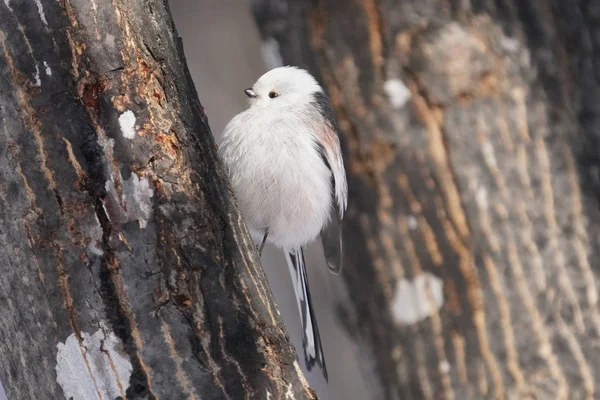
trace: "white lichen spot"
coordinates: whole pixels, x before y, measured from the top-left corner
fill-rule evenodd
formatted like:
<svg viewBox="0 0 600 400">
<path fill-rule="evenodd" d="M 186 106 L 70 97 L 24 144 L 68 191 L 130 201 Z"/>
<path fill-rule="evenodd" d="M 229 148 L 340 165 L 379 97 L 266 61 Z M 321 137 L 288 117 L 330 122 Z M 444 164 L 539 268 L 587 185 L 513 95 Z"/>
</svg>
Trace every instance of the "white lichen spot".
<svg viewBox="0 0 600 400">
<path fill-rule="evenodd" d="M 114 150 L 115 139 L 109 138 L 98 137 L 97 142 L 100 146 L 101 146 L 102 150 L 107 157 L 112 157 Z M 112 169 L 111 172 L 112 174 Z"/>
<path fill-rule="evenodd" d="M 46 26 L 48 25 L 41 1 L 42 0 L 35 0 L 38 10 L 38 12 L 42 21 Z"/>
<path fill-rule="evenodd" d="M 483 210 L 487 210 L 489 205 L 488 198 L 488 193 L 484 186 L 480 186 L 477 190 L 475 197 L 476 202 L 479 208 Z"/>
<path fill-rule="evenodd" d="M 439 369 L 442 374 L 448 374 L 450 371 L 450 367 L 451 369 L 450 363 L 446 360 L 444 360 L 439 363 Z"/>
<path fill-rule="evenodd" d="M 443 281 L 431 273 L 425 272 L 419 274 L 411 281 L 404 279 L 397 282 L 392 307 L 393 313 L 396 320 L 399 324 L 412 324 L 425 319 L 441 308 L 444 302 L 443 295 Z"/>
<path fill-rule="evenodd" d="M 292 384 L 290 383 L 289 382 L 286 393 L 285 394 L 285 399 L 288 399 L 295 400 L 295 396 L 292 390 Z"/>
<path fill-rule="evenodd" d="M 132 139 L 135 137 L 136 133 L 135 127 L 136 119 L 134 114 L 130 109 L 120 115 L 119 119 L 119 123 L 121 131 L 123 136 L 128 139 Z"/>
<path fill-rule="evenodd" d="M 153 191 L 147 178 L 143 177 L 141 180 L 138 175 L 133 172 L 130 179 L 124 182 L 124 194 L 126 199 L 130 199 L 130 202 L 134 204 L 133 210 L 137 217 L 141 229 L 146 228 L 148 219 L 149 219 L 152 211 L 152 203 L 151 199 L 153 196 Z"/>
<path fill-rule="evenodd" d="M 116 223 L 122 223 L 137 220 L 141 229 L 145 229 L 151 216 L 153 208 L 152 198 L 153 196 L 153 190 L 147 178 L 145 177 L 140 178 L 136 173 L 132 172 L 130 178 L 124 181 L 121 176 L 122 189 L 121 187 L 122 199 L 120 197 L 115 188 L 113 180 L 105 182 L 105 188 L 108 195 L 104 202 L 110 202 L 110 206 L 105 208 L 108 212 L 109 218 Z"/>
<path fill-rule="evenodd" d="M 88 229 L 90 236 L 91 240 L 86 249 L 90 254 L 97 256 L 101 256 L 104 254 L 103 250 L 100 245 L 102 241 L 103 231 L 98 217 L 95 214 L 96 224 Z"/>
<path fill-rule="evenodd" d="M 266 391 L 266 395 L 267 395 L 266 399 L 269 400 L 271 399 L 272 395 L 267 389 Z"/>
<path fill-rule="evenodd" d="M 505 36 L 502 35 L 500 39 L 500 44 L 506 51 L 511 52 L 516 52 L 519 48 L 519 41 L 516 39 Z"/>
<path fill-rule="evenodd" d="M 496 168 L 497 164 L 493 147 L 489 141 L 485 140 L 482 145 L 482 150 L 484 158 L 486 163 L 492 167 Z"/>
<path fill-rule="evenodd" d="M 45 68 L 45 72 L 47 76 L 51 76 L 52 75 L 52 71 L 50 67 L 49 66 L 45 60 L 43 63 Z"/>
<path fill-rule="evenodd" d="M 108 47 L 113 48 L 115 47 L 115 36 L 111 34 L 107 33 L 105 37 L 105 42 Z"/>
<path fill-rule="evenodd" d="M 272 69 L 278 67 L 283 66 L 283 60 L 280 51 L 279 44 L 274 38 L 270 37 L 263 41 L 261 47 L 262 56 L 265 63 L 268 69 Z"/>
<path fill-rule="evenodd" d="M 41 82 L 40 73 L 39 69 L 37 65 L 35 65 L 35 69 L 36 71 L 34 76 L 35 84 L 36 87 L 41 87 Z"/>
<path fill-rule="evenodd" d="M 81 344 L 74 333 L 70 335 L 65 342 L 57 345 L 58 349 L 56 370 L 57 374 L 57 381 L 63 390 L 66 399 L 80 400 L 99 399 L 113 399 L 119 397 L 125 397 L 125 392 L 129 385 L 129 381 L 132 371 L 132 365 L 128 357 L 122 349 L 122 341 L 111 331 L 98 330 L 92 335 L 83 332 Z"/>
<path fill-rule="evenodd" d="M 407 225 L 410 230 L 415 230 L 418 226 L 418 222 L 415 216 L 411 215 L 410 214 L 407 218 Z"/>
<path fill-rule="evenodd" d="M 405 106 L 405 105 L 411 96 L 411 94 L 409 90 L 403 82 L 399 79 L 388 79 L 384 84 L 384 89 L 389 99 L 390 103 L 394 109 L 399 109 Z"/>
<path fill-rule="evenodd" d="M 12 8 L 10 6 L 10 0 L 4 0 L 4 3 L 7 8 L 12 12 Z"/>
</svg>

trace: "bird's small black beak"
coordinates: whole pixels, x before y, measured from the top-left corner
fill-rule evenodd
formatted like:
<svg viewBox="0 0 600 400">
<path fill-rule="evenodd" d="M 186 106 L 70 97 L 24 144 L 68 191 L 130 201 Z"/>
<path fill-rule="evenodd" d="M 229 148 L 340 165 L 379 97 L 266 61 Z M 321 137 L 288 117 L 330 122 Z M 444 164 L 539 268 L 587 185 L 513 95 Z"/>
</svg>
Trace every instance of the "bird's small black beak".
<svg viewBox="0 0 600 400">
<path fill-rule="evenodd" d="M 250 98 L 254 98 L 257 97 L 252 88 L 249 88 L 244 90 L 245 94 Z"/>
</svg>

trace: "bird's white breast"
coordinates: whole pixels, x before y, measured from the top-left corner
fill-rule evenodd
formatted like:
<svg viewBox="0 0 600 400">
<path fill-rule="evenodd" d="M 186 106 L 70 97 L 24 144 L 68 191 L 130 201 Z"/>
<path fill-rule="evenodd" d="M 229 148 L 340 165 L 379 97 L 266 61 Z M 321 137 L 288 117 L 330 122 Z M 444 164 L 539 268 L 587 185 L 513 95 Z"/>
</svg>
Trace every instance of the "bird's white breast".
<svg viewBox="0 0 600 400">
<path fill-rule="evenodd" d="M 230 179 L 240 208 L 255 241 L 260 242 L 267 227 L 269 231 L 269 241 L 282 248 L 291 249 L 301 246 L 314 239 L 328 221 L 331 204 L 331 174 L 317 150 L 308 120 L 292 115 L 284 115 L 268 120 L 255 120 L 246 113 L 242 113 L 233 119 L 226 128 L 220 150 L 222 156 L 228 167 Z"/>
</svg>

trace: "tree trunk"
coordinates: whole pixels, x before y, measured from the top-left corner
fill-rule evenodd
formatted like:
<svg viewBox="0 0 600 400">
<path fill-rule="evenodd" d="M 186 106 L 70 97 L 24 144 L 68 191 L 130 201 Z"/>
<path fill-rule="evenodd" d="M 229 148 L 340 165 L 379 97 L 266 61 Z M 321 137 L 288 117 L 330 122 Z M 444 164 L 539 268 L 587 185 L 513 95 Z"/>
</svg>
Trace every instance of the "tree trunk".
<svg viewBox="0 0 600 400">
<path fill-rule="evenodd" d="M 207 121 L 190 78 L 166 1 L 110 0 L 6 0 L 0 3 L 0 341 L 0 375 L 9 399 L 251 399 L 315 399 L 301 373 L 255 251 L 229 189 Z"/>
<path fill-rule="evenodd" d="M 598 203 L 600 177 L 599 136 L 595 129 L 600 121 L 599 51 L 600 1 L 468 0 L 367 0 L 355 1 L 315 0 L 309 2 L 264 0 L 255 2 L 255 13 L 264 39 L 276 39 L 284 62 L 307 68 L 323 82 L 334 104 L 341 127 L 351 200 L 345 223 L 345 263 L 343 277 L 352 301 L 339 315 L 366 356 L 362 359 L 365 374 L 373 379 L 374 398 L 477 399 L 485 398 L 580 399 L 598 398 L 600 377 L 598 289 L 600 218 Z"/>
</svg>

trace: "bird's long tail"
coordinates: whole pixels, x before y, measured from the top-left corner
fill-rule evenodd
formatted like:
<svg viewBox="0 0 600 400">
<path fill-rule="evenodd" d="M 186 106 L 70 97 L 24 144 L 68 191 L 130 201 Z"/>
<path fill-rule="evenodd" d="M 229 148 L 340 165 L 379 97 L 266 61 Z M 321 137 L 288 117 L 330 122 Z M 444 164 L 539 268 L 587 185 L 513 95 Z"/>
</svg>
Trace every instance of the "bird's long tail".
<svg viewBox="0 0 600 400">
<path fill-rule="evenodd" d="M 328 376 L 320 337 L 315 313 L 312 305 L 307 274 L 305 264 L 303 249 L 300 249 L 286 253 L 286 258 L 292 279 L 303 330 L 303 345 L 307 369 L 310 371 L 315 364 L 319 365 L 323 372 L 326 381 Z"/>
</svg>

